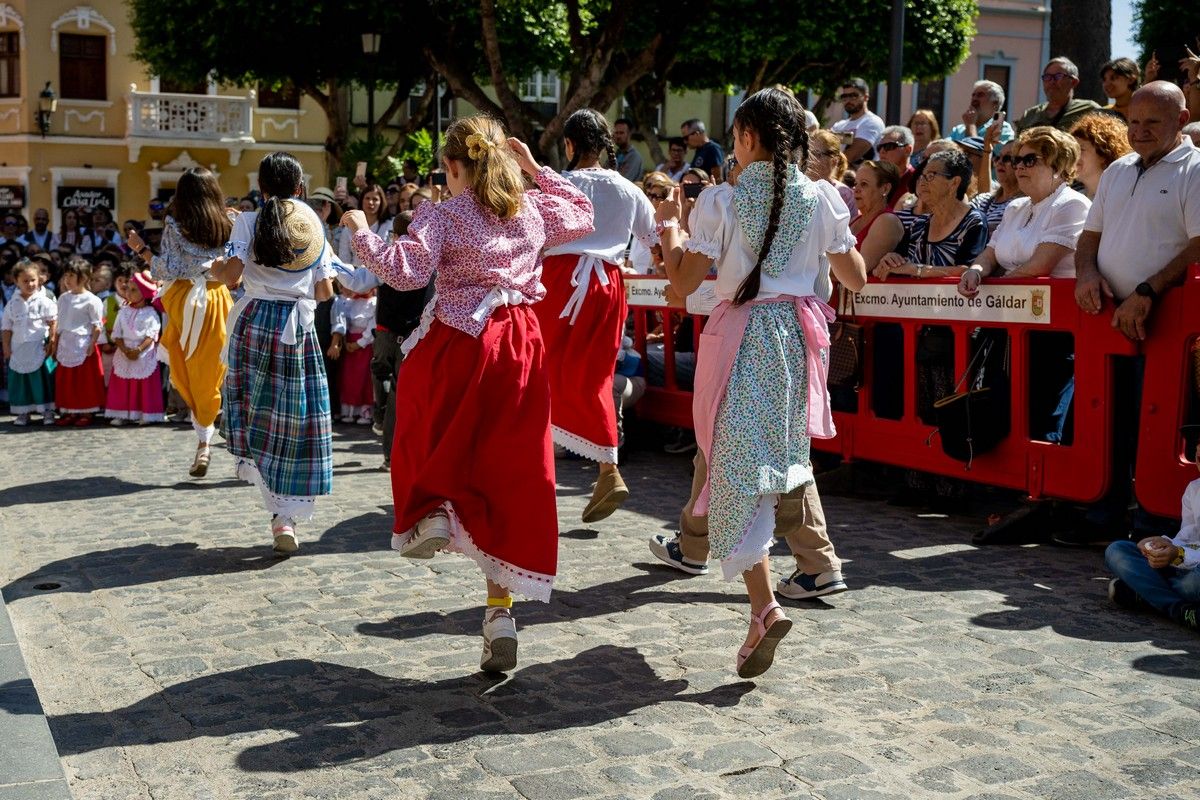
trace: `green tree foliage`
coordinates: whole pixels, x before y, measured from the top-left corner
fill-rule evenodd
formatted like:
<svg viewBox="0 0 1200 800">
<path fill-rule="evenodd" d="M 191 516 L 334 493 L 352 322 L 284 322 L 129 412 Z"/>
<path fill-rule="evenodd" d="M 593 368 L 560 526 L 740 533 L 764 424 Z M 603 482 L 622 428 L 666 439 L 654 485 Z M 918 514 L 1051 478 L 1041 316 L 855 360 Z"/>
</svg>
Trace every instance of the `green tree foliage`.
<svg viewBox="0 0 1200 800">
<path fill-rule="evenodd" d="M 145 64 L 150 73 L 184 82 L 196 82 L 211 74 L 220 82 L 250 87 L 260 84 L 275 86 L 290 82 L 320 105 L 328 118 L 330 135 L 325 145 L 335 166 L 348 142 L 349 124 L 345 91 L 352 85 L 364 85 L 373 66 L 379 86 L 397 90 L 396 101 L 373 123 L 372 134 L 395 115 L 413 87 L 430 75 L 430 69 L 409 36 L 384 36 L 374 66 L 363 53 L 361 33 L 370 30 L 400 30 L 401 9 L 393 4 L 352 0 L 277 0 L 267 3 L 245 0 L 130 0 L 130 19 L 136 40 L 134 57 Z M 404 5 L 408 24 L 420 29 L 421 25 Z"/>
<path fill-rule="evenodd" d="M 1152 54 L 1156 54 L 1161 66 L 1158 78 L 1173 81 L 1181 77 L 1177 63 L 1185 54 L 1184 45 L 1189 45 L 1194 52 L 1199 52 L 1200 43 L 1195 40 L 1200 33 L 1200 4 L 1179 0 L 1136 0 L 1134 4 L 1135 41 L 1141 50 L 1141 62 L 1144 66 Z"/>
</svg>

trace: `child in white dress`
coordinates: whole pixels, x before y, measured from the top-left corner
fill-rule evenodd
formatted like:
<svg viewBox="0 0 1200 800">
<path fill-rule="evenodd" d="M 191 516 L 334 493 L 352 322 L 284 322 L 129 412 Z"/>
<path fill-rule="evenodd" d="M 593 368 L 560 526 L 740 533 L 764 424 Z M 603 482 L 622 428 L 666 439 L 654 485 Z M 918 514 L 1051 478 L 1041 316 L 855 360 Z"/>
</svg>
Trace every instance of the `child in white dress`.
<svg viewBox="0 0 1200 800">
<path fill-rule="evenodd" d="M 157 354 L 157 343 L 161 330 L 161 324 L 157 312 L 150 305 L 158 288 L 147 272 L 133 273 L 126 289 L 127 305 L 123 306 L 118 313 L 111 336 L 116 352 L 114 356 L 113 373 L 109 383 L 105 413 L 114 426 L 120 426 L 131 420 L 143 424 L 164 421 L 162 385 Z"/>
<path fill-rule="evenodd" d="M 13 267 L 13 276 L 17 289 L 5 306 L 1 324 L 4 357 L 8 364 L 7 378 L 10 408 L 16 416 L 14 424 L 20 426 L 28 425 L 31 412 L 41 414 L 45 425 L 54 425 L 54 400 L 53 385 L 47 363 L 56 331 L 57 305 L 40 286 L 37 266 L 26 258 Z"/>
</svg>

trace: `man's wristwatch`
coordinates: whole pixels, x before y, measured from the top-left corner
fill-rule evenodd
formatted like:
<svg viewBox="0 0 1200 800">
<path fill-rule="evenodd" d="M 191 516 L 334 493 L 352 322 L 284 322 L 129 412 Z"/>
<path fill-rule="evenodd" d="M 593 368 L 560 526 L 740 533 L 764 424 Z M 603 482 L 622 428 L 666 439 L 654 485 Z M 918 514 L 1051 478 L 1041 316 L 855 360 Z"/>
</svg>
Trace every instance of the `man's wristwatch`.
<svg viewBox="0 0 1200 800">
<path fill-rule="evenodd" d="M 1143 281 L 1136 286 L 1134 292 L 1139 296 L 1153 300 L 1157 298 L 1157 293 L 1148 282 Z"/>
</svg>

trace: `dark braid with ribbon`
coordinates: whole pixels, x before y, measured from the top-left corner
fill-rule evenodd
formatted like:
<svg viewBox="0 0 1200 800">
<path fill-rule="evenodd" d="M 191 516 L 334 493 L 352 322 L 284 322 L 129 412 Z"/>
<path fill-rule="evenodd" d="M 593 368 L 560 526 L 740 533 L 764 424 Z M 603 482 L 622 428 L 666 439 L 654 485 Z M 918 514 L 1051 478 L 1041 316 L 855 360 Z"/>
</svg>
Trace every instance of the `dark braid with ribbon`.
<svg viewBox="0 0 1200 800">
<path fill-rule="evenodd" d="M 755 266 L 740 285 L 733 304 L 741 305 L 757 297 L 760 289 L 762 264 L 769 253 L 777 231 L 784 203 L 789 167 L 799 157 L 807 159 L 807 134 L 804 124 L 803 108 L 791 94 L 779 89 L 770 88 L 759 91 L 742 102 L 734 116 L 735 135 L 742 131 L 751 130 L 756 133 L 763 148 L 772 153 L 772 202 L 767 225 Z"/>
<path fill-rule="evenodd" d="M 567 167 L 567 171 L 574 170 L 584 157 L 593 157 L 598 160 L 600 155 L 607 152 L 610 160 L 610 168 L 616 169 L 616 152 L 608 122 L 602 114 L 590 108 L 575 111 L 568 119 L 564 126 L 564 138 L 572 143 L 574 154 Z"/>
</svg>

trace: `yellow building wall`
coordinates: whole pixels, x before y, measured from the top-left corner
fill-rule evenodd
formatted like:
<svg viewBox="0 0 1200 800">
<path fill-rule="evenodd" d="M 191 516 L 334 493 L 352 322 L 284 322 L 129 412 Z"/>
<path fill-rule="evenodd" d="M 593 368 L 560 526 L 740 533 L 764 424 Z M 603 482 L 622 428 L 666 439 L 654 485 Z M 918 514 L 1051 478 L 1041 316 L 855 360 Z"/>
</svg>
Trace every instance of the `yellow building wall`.
<svg viewBox="0 0 1200 800">
<path fill-rule="evenodd" d="M 170 134 L 159 138 L 134 135 L 132 92 L 153 92 L 158 84 L 143 66 L 129 57 L 135 43 L 124 0 L 94 0 L 81 6 L 78 0 L 12 0 L 0 4 L 0 30 L 19 33 L 21 97 L 0 99 L 0 186 L 21 186 L 25 195 L 24 215 L 42 207 L 52 209 L 53 225 L 58 226 L 55 190 L 59 186 L 115 188 L 115 219 L 146 219 L 148 202 L 158 189 L 171 188 L 182 169 L 198 163 L 217 172 L 226 195 L 242 197 L 252 188 L 260 158 L 276 150 L 286 150 L 299 157 L 311 186 L 327 183 L 324 144 L 328 128 L 323 110 L 310 98 L 302 98 L 299 110 L 259 108 L 256 99 L 251 103 L 248 139 L 229 143 Z M 64 33 L 103 36 L 106 43 L 106 100 L 84 100 L 62 97 L 57 36 Z M 59 98 L 45 139 L 37 124 L 38 96 L 48 81 Z M 209 94 L 239 98 L 251 97 L 251 89 L 223 86 L 211 88 Z"/>
</svg>

